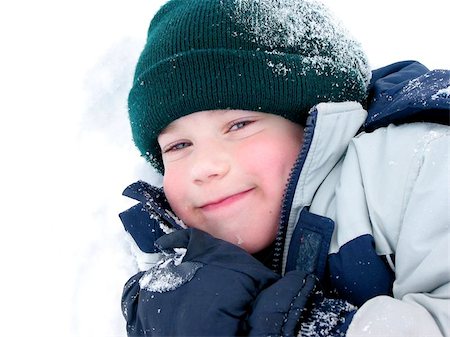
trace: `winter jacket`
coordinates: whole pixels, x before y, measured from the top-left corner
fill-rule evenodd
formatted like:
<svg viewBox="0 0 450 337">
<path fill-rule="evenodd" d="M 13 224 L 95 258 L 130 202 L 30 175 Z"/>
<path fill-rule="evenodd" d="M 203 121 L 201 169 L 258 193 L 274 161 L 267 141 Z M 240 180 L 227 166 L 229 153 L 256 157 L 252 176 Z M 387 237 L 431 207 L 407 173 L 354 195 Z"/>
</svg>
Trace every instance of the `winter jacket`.
<svg viewBox="0 0 450 337">
<path fill-rule="evenodd" d="M 419 63 L 407 61 L 394 64 L 373 72 L 367 111 L 359 104 L 352 102 L 319 104 L 311 110 L 306 126 L 303 148 L 293 169 L 285 194 L 277 238 L 265 256 L 258 258 L 282 277 L 295 270 L 315 275 L 320 282 L 324 294 L 329 298 L 342 299 L 359 309 L 346 317 L 345 327 L 347 337 L 368 334 L 379 336 L 450 336 L 450 330 L 449 197 L 448 187 L 450 131 L 448 125 L 450 79 L 448 71 L 429 71 Z M 159 223 L 164 222 L 171 227 L 180 228 L 180 224 L 170 211 L 161 190 L 153 188 L 144 183 L 135 183 L 123 193 L 140 201 L 135 207 L 120 215 L 127 232 L 134 238 L 136 250 L 148 253 L 147 257 L 138 261 L 144 270 L 153 264 L 156 250 L 152 243 L 162 234 Z M 312 320 L 324 320 L 324 315 L 312 313 Z"/>
</svg>

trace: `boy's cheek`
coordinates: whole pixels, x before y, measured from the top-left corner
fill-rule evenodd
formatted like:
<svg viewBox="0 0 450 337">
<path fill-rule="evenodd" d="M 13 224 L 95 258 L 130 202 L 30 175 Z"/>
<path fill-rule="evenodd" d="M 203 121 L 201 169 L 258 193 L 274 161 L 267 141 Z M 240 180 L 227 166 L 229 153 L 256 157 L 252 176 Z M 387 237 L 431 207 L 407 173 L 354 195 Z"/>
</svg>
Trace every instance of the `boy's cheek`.
<svg viewBox="0 0 450 337">
<path fill-rule="evenodd" d="M 236 159 L 241 163 L 242 169 L 253 171 L 258 177 L 264 177 L 269 172 L 273 172 L 285 166 L 284 163 L 292 160 L 287 160 L 285 152 L 280 149 L 277 145 L 272 142 L 262 141 L 249 143 L 239 148 Z M 281 173 L 279 172 L 275 174 Z"/>
<path fill-rule="evenodd" d="M 163 188 L 167 199 L 173 211 L 180 217 L 182 212 L 181 201 L 183 198 L 183 186 L 181 176 L 167 171 L 163 179 Z"/>
</svg>

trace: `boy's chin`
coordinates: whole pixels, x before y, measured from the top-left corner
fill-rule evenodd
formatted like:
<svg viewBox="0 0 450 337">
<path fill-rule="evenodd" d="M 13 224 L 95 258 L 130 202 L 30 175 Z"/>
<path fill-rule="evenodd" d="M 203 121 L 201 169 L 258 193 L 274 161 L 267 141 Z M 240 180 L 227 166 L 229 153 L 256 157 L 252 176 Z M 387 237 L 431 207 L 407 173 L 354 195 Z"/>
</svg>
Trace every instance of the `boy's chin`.
<svg viewBox="0 0 450 337">
<path fill-rule="evenodd" d="M 236 219 L 227 219 L 228 221 L 205 222 L 200 225 L 194 226 L 190 226 L 206 232 L 216 238 L 226 241 L 239 247 L 251 254 L 254 254 L 264 250 L 272 244 L 276 237 L 277 233 L 277 226 L 273 226 L 269 223 L 264 224 L 259 221 L 257 225 L 242 225 L 242 223 L 253 223 L 247 217 L 247 222 L 240 218 Z"/>
<path fill-rule="evenodd" d="M 219 238 L 235 245 L 241 248 L 246 251 L 250 254 L 255 254 L 269 247 L 271 242 L 265 242 L 269 240 L 255 240 L 255 236 L 246 237 L 246 236 L 238 234 L 233 234 L 235 235 L 230 235 Z"/>
</svg>

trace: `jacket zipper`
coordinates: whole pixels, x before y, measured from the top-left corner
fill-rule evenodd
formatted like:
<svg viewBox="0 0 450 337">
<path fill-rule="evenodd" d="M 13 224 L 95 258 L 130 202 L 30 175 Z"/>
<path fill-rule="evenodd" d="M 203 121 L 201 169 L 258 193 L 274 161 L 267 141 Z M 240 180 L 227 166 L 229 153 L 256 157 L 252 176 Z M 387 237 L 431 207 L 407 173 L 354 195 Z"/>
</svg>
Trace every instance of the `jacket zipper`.
<svg viewBox="0 0 450 337">
<path fill-rule="evenodd" d="M 317 110 L 314 106 L 309 113 L 304 130 L 304 139 L 302 148 L 291 170 L 284 192 L 282 205 L 279 222 L 279 226 L 276 238 L 273 244 L 272 256 L 268 266 L 275 272 L 281 275 L 282 271 L 283 256 L 287 227 L 295 193 L 299 178 L 313 139 L 315 126 L 316 126 L 317 114 Z"/>
</svg>

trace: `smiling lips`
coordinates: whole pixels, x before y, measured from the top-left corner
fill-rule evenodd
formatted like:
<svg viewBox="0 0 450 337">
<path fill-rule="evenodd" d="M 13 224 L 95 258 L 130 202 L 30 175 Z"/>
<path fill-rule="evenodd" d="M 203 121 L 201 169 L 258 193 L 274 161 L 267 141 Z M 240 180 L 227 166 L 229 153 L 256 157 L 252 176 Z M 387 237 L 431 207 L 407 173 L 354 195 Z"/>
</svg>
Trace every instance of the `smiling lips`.
<svg viewBox="0 0 450 337">
<path fill-rule="evenodd" d="M 237 193 L 218 200 L 216 201 L 208 202 L 202 206 L 200 208 L 204 211 L 213 211 L 232 204 L 240 200 L 246 196 L 247 194 L 253 190 L 253 188 L 251 188 L 251 189 L 240 192 Z"/>
</svg>

